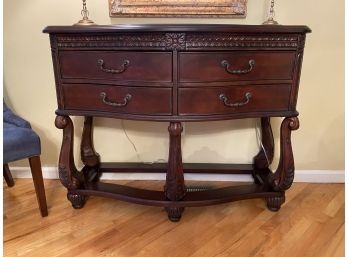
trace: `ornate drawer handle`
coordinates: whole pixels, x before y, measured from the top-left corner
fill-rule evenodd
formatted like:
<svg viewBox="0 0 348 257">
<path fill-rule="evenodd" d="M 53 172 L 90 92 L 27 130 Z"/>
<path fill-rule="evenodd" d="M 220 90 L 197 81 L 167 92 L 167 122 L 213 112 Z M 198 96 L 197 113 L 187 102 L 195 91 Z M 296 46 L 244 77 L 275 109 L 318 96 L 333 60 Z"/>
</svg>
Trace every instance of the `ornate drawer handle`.
<svg viewBox="0 0 348 257">
<path fill-rule="evenodd" d="M 128 66 L 129 66 L 130 62 L 129 60 L 124 60 L 123 64 L 122 64 L 120 69 L 111 69 L 105 68 L 104 60 L 103 59 L 99 59 L 98 62 L 99 66 L 100 64 L 100 69 L 104 72 L 109 73 L 118 74 L 122 73 L 126 71 Z"/>
<path fill-rule="evenodd" d="M 228 61 L 227 60 L 223 60 L 221 63 L 222 67 L 224 67 L 226 71 L 227 72 L 231 74 L 246 74 L 252 71 L 255 66 L 256 62 L 256 61 L 252 59 L 250 60 L 249 61 L 249 68 L 245 70 L 230 70 L 230 65 Z"/>
<path fill-rule="evenodd" d="M 229 101 L 226 95 L 225 94 L 221 94 L 219 95 L 219 99 L 223 102 L 225 106 L 230 107 L 240 107 L 245 105 L 249 103 L 252 97 L 252 93 L 248 92 L 245 95 L 245 99 L 247 99 L 243 102 L 231 103 L 227 102 Z"/>
<path fill-rule="evenodd" d="M 114 102 L 110 102 L 106 100 L 107 96 L 105 92 L 101 92 L 100 95 L 102 98 L 102 100 L 104 104 L 116 107 L 122 107 L 126 106 L 131 99 L 132 97 L 130 94 L 126 94 L 126 95 L 123 100 L 123 102 L 119 103 L 115 102 L 114 104 Z"/>
</svg>

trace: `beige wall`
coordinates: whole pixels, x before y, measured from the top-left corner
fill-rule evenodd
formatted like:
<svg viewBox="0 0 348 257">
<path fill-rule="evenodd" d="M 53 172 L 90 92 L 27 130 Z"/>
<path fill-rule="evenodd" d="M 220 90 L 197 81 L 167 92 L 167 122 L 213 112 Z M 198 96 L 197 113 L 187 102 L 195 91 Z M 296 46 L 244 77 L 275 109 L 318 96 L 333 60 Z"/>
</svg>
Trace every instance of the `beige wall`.
<svg viewBox="0 0 348 257">
<path fill-rule="evenodd" d="M 298 104 L 301 126 L 299 130 L 293 133 L 293 145 L 297 169 L 344 169 L 344 10 L 344 1 L 338 0 L 328 8 L 326 2 L 314 0 L 278 0 L 276 4 L 277 20 L 283 24 L 302 24 L 310 26 L 314 32 L 308 36 L 305 53 Z M 75 0 L 34 0 L 28 1 L 4 0 L 4 98 L 16 112 L 30 121 L 42 139 L 42 161 L 44 166 L 54 166 L 57 161 L 62 132 L 54 127 L 56 103 L 53 72 L 51 60 L 48 36 L 40 32 L 47 25 L 70 25 L 80 18 L 81 1 Z M 183 141 L 183 159 L 188 162 L 250 162 L 257 151 L 254 126 L 255 120 L 244 120 L 204 123 L 186 123 Z M 267 0 L 249 0 L 247 19 L 109 19 L 107 0 L 89 0 L 88 5 L 92 19 L 99 24 L 138 23 L 229 23 L 259 24 L 265 19 Z M 168 145 L 167 124 L 146 122 L 123 121 L 129 136 L 134 141 L 142 161 L 154 161 L 167 158 Z M 96 148 L 102 155 L 102 161 L 138 161 L 135 151 L 123 132 L 121 122 L 116 120 L 96 118 L 95 142 Z M 77 132 L 81 132 L 82 118 L 74 118 Z M 280 119 L 273 119 L 274 128 L 279 125 Z M 27 165 L 23 162 L 18 162 L 14 165 Z M 74 142 L 79 143 L 79 135 Z M 276 129 L 275 136 L 280 135 Z M 76 156 L 79 151 L 76 146 Z"/>
</svg>

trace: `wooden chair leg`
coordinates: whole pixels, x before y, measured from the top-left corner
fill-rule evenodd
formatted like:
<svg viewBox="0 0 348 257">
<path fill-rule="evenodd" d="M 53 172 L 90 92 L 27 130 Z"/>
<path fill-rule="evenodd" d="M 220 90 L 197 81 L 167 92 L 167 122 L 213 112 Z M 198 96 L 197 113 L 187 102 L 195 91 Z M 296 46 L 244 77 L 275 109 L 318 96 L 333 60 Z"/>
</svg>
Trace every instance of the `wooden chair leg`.
<svg viewBox="0 0 348 257">
<path fill-rule="evenodd" d="M 3 172 L 5 180 L 8 186 L 9 187 L 13 187 L 14 185 L 14 181 L 9 168 L 8 164 L 4 164 L 3 167 Z"/>
<path fill-rule="evenodd" d="M 30 166 L 34 184 L 37 198 L 42 218 L 48 215 L 47 205 L 46 200 L 44 185 L 41 167 L 40 156 L 30 157 L 29 160 Z"/>
</svg>

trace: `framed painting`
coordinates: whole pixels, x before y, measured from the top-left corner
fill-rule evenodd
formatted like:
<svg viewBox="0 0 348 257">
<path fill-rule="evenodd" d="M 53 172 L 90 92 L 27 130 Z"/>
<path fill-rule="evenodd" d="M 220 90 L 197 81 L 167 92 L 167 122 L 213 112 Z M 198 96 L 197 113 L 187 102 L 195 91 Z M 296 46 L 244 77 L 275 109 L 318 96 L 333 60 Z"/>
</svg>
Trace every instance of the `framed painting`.
<svg viewBox="0 0 348 257">
<path fill-rule="evenodd" d="M 199 17 L 222 18 L 232 17 L 241 18 L 246 17 L 247 5 L 247 0 L 139 0 L 109 0 L 109 9 L 110 17 Z"/>
</svg>

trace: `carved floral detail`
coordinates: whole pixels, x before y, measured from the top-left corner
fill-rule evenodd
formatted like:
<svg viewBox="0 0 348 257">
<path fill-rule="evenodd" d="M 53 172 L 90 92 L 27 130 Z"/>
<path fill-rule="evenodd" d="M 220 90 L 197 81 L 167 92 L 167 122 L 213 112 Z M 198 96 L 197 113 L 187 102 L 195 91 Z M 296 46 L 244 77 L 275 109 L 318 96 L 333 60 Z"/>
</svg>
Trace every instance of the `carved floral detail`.
<svg viewBox="0 0 348 257">
<path fill-rule="evenodd" d="M 222 33 L 218 34 L 196 34 L 188 35 L 186 44 L 187 48 L 212 47 L 269 47 L 273 48 L 292 47 L 296 48 L 298 45 L 298 36 L 287 36 L 289 35 L 281 36 L 277 36 L 267 35 L 257 36 L 239 35 L 227 33 Z"/>
<path fill-rule="evenodd" d="M 166 36 L 166 49 L 173 50 L 184 50 L 186 46 L 185 37 L 185 33 L 167 33 Z"/>
<path fill-rule="evenodd" d="M 143 47 L 160 48 L 164 48 L 166 44 L 164 35 L 160 33 L 153 33 L 149 34 L 140 34 L 132 35 L 128 34 L 104 36 L 63 36 L 57 36 L 57 46 L 62 48 L 73 47 Z"/>
<path fill-rule="evenodd" d="M 152 32 L 154 33 L 140 34 L 102 35 L 89 35 L 85 36 L 75 35 L 58 35 L 54 38 L 58 41 L 56 45 L 60 48 L 89 47 L 96 47 L 141 48 L 165 49 L 170 50 L 180 50 L 200 48 L 228 48 L 232 47 L 245 48 L 259 47 L 272 48 L 303 48 L 305 36 L 301 35 L 295 35 L 287 34 L 279 36 L 280 35 L 244 35 L 229 33 L 207 33 L 203 34 L 195 33 L 162 33 Z"/>
</svg>

